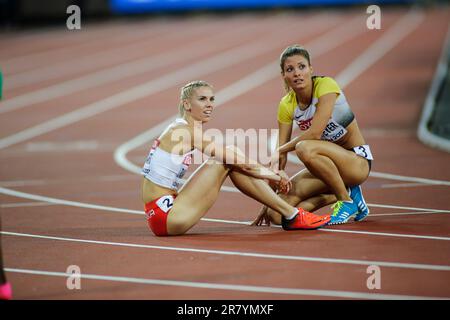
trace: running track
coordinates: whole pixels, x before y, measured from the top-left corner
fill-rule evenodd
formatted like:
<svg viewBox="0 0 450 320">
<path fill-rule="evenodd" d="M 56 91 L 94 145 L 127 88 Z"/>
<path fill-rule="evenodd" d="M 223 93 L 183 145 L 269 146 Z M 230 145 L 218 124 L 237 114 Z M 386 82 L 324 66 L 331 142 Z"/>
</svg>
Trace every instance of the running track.
<svg viewBox="0 0 450 320">
<path fill-rule="evenodd" d="M 0 203 L 2 222 L 2 239 L 7 276 L 12 283 L 15 299 L 383 299 L 450 298 L 450 244 L 450 155 L 421 145 L 415 134 L 421 111 L 449 26 L 449 7 L 437 10 L 382 9 L 382 30 L 366 30 L 364 8 L 341 11 L 317 11 L 271 14 L 245 14 L 228 17 L 203 16 L 192 19 L 160 19 L 87 25 L 80 31 L 70 32 L 62 28 L 39 32 L 1 34 L 0 62 L 5 77 L 4 98 L 0 105 Z M 364 134 L 375 155 L 372 175 L 364 185 L 365 198 L 371 206 L 371 215 L 366 221 L 307 232 L 285 232 L 275 227 L 251 227 L 247 224 L 255 217 L 261 205 L 234 191 L 229 181 L 214 206 L 202 221 L 183 237 L 157 238 L 148 231 L 140 203 L 140 177 L 136 173 L 147 153 L 149 143 L 164 122 L 176 115 L 179 86 L 192 79 L 203 79 L 215 84 L 219 104 L 209 128 L 275 128 L 276 105 L 283 92 L 276 59 L 285 46 L 299 42 L 311 50 L 316 73 L 334 76 L 345 90 Z M 77 264 L 82 271 L 81 290 L 68 290 L 66 268 Z M 368 265 L 379 265 L 381 272 L 381 289 L 369 290 L 366 285 Z M 292 158 L 287 171 L 292 175 L 300 166 Z"/>
</svg>

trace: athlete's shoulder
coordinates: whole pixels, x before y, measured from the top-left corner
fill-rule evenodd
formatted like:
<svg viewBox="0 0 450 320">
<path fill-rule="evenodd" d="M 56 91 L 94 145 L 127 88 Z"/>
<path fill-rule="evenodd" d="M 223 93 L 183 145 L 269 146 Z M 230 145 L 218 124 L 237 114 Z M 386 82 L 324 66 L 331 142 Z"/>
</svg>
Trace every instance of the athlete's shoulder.
<svg viewBox="0 0 450 320">
<path fill-rule="evenodd" d="M 316 76 L 313 78 L 314 84 L 314 96 L 318 98 L 328 93 L 336 93 L 340 96 L 341 90 L 338 84 L 332 77 L 324 76 Z"/>
<path fill-rule="evenodd" d="M 292 90 L 290 90 L 287 94 L 282 97 L 280 101 L 280 107 L 283 106 L 287 107 L 293 104 L 295 105 L 295 92 Z"/>
<path fill-rule="evenodd" d="M 296 106 L 296 98 L 294 90 L 290 90 L 281 100 L 279 104 L 277 117 L 279 122 L 286 123 L 292 123 L 293 116 L 294 114 L 294 110 Z"/>
<path fill-rule="evenodd" d="M 327 76 L 314 76 L 313 79 L 315 84 L 318 85 L 335 85 L 339 87 L 338 83 L 337 82 L 333 77 Z"/>
</svg>

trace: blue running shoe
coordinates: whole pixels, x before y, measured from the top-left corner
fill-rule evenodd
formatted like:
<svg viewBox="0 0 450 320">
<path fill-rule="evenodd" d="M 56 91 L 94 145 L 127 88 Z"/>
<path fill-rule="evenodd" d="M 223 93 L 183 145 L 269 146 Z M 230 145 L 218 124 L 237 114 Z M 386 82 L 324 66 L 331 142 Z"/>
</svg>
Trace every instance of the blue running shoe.
<svg viewBox="0 0 450 320">
<path fill-rule="evenodd" d="M 367 205 L 363 196 L 361 187 L 358 185 L 351 187 L 350 188 L 349 194 L 353 201 L 357 206 L 359 211 L 357 215 L 355 216 L 354 220 L 359 222 L 366 218 L 369 215 L 370 211 Z"/>
<path fill-rule="evenodd" d="M 332 207 L 333 208 L 333 212 L 331 215 L 331 219 L 329 223 L 328 222 L 329 225 L 342 224 L 347 223 L 350 218 L 355 215 L 359 213 L 358 208 L 354 202 L 341 201 L 337 201 Z"/>
</svg>

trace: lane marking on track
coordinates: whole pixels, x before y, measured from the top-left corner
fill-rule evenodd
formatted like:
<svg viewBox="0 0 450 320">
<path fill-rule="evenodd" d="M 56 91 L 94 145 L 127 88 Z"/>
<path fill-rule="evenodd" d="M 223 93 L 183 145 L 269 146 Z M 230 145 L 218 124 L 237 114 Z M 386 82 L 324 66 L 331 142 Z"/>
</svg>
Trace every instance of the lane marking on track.
<svg viewBox="0 0 450 320">
<path fill-rule="evenodd" d="M 93 53 L 86 55 L 65 55 L 69 58 L 75 59 L 66 60 L 32 69 L 23 71 L 5 77 L 5 90 L 9 90 L 47 80 L 51 80 L 63 76 L 70 76 L 74 74 L 79 74 L 83 72 L 92 72 L 92 69 L 97 69 L 101 67 L 113 68 L 115 64 L 124 64 L 130 62 L 124 61 L 124 56 L 130 52 L 142 52 L 149 47 L 150 44 L 163 34 L 165 41 L 169 40 L 175 42 L 180 45 L 179 40 L 185 39 L 194 35 L 199 38 L 204 35 L 205 29 L 203 24 L 198 24 L 188 28 L 184 28 L 180 30 L 179 25 L 158 24 L 150 29 L 136 29 L 131 32 L 115 34 L 115 38 L 119 40 L 117 44 L 114 48 L 101 48 L 104 50 L 97 50 Z M 220 37 L 219 29 L 225 24 L 221 21 L 214 25 L 214 35 Z M 188 45 L 183 43 L 182 48 L 184 51 Z M 136 57 L 136 59 L 144 59 L 141 57 Z M 154 52 L 150 50 L 149 54 Z M 247 31 L 248 27 L 243 30 Z M 158 61 L 156 57 L 154 61 Z M 88 44 L 87 48 L 91 47 Z M 53 53 L 53 50 L 48 53 Z"/>
<path fill-rule="evenodd" d="M 359 299 L 388 300 L 435 300 L 450 299 L 443 297 L 438 297 L 416 296 L 388 294 L 370 293 L 346 291 L 308 289 L 298 288 L 287 288 L 273 287 L 215 283 L 203 282 L 197 282 L 174 280 L 168 280 L 141 278 L 87 274 L 81 273 L 80 279 L 98 280 L 140 284 L 170 286 L 196 288 L 204 289 L 221 290 L 238 291 L 264 293 L 291 295 L 330 297 L 340 298 Z M 11 268 L 5 268 L 5 272 L 46 276 L 63 277 L 67 278 L 74 275 L 69 273 L 50 271 Z"/>
<path fill-rule="evenodd" d="M 421 212 L 416 212 L 398 213 L 392 213 L 374 214 L 370 214 L 370 217 L 374 217 L 393 216 L 399 216 L 410 215 L 414 215 L 433 214 L 442 214 L 441 212 L 423 211 L 419 211 Z"/>
<path fill-rule="evenodd" d="M 437 183 L 435 184 L 416 183 L 393 183 L 391 184 L 383 184 L 379 187 L 383 189 L 398 188 L 406 188 L 417 187 L 432 186 L 436 186 L 441 185 Z"/>
<path fill-rule="evenodd" d="M 414 207 L 398 206 L 394 205 L 376 204 L 368 204 L 369 206 L 382 208 L 397 209 L 417 211 L 431 211 L 435 213 L 450 213 L 450 210 L 435 209 L 423 208 Z"/>
<path fill-rule="evenodd" d="M 56 205 L 56 204 L 48 202 L 20 202 L 18 203 L 14 203 L 0 204 L 0 208 L 9 208 L 28 207 L 43 206 L 47 206 Z"/>
<path fill-rule="evenodd" d="M 399 181 L 416 183 L 426 185 L 435 185 L 450 186 L 450 181 L 423 178 L 419 177 L 405 176 L 386 173 L 371 171 L 369 175 L 370 177 L 383 179 Z M 295 164 L 303 164 L 298 158 L 298 157 L 293 154 L 289 153 L 288 156 L 288 161 Z M 278 137 L 272 134 L 271 138 L 271 144 L 276 143 Z"/>
<path fill-rule="evenodd" d="M 62 205 L 64 205 L 102 210 L 111 211 L 115 211 L 112 209 L 117 209 L 119 208 L 114 207 L 104 206 L 79 202 L 60 199 L 50 197 L 27 193 L 23 192 L 2 187 L 0 187 L 0 194 L 10 195 L 11 196 L 33 200 L 40 201 L 44 201 Z M 408 210 L 429 212 L 436 213 L 450 213 L 450 210 L 433 209 L 425 208 L 410 207 L 390 205 L 378 204 L 367 204 L 372 207 L 376 207 L 394 209 Z M 128 209 L 119 209 L 122 212 L 126 212 L 127 210 L 131 213 L 139 212 L 143 214 L 141 211 L 139 211 Z"/>
<path fill-rule="evenodd" d="M 59 199 L 26 193 L 6 188 L 0 187 L 0 194 L 4 194 L 8 195 L 32 200 L 49 202 L 56 204 L 104 211 L 111 212 L 118 212 L 139 215 L 144 215 L 143 211 L 120 208 L 98 205 L 84 203 Z M 419 235 L 372 232 L 361 231 L 342 230 L 344 232 L 349 233 L 362 234 L 374 236 L 383 236 L 419 239 L 438 240 L 450 241 L 450 238 L 433 236 Z M 434 213 L 449 213 L 450 210 L 439 210 L 425 209 L 405 207 L 369 204 L 369 206 L 375 206 L 400 209 L 405 208 L 408 210 L 418 210 L 431 211 Z M 201 218 L 202 221 L 210 222 L 234 224 L 248 225 L 251 223 L 247 221 L 238 221 L 219 219 L 205 218 Z M 318 231 L 340 232 L 341 230 L 335 229 L 318 229 Z"/>
<path fill-rule="evenodd" d="M 47 141 L 31 142 L 26 144 L 25 149 L 28 152 L 55 152 L 88 151 L 92 151 L 97 150 L 100 146 L 99 142 L 95 140 L 80 140 L 78 141 L 69 141 L 59 142 Z"/>
<path fill-rule="evenodd" d="M 15 43 L 10 39 L 3 48 L 9 49 L 7 45 L 13 47 L 17 45 L 21 46 L 20 42 L 28 42 L 43 41 L 47 42 L 45 46 L 37 51 L 15 54 L 14 57 L 2 57 L 2 65 L 5 75 L 9 75 L 16 71 L 19 65 L 22 72 L 33 68 L 37 65 L 42 65 L 42 61 L 50 61 L 54 62 L 54 57 L 65 57 L 73 55 L 73 52 L 88 48 L 94 43 L 98 43 L 98 39 L 114 34 L 116 37 L 120 32 L 125 33 L 122 37 L 130 37 L 134 38 L 148 32 L 141 23 L 131 25 L 113 24 L 99 27 L 91 26 L 88 32 L 82 32 L 76 35 L 72 34 L 70 38 L 70 42 L 67 41 L 66 32 L 59 32 L 55 30 L 47 30 L 50 32 L 40 29 L 35 31 L 34 33 L 20 39 L 21 35 L 14 35 L 14 39 L 20 43 Z M 152 34 L 154 31 L 161 32 L 168 25 L 162 25 L 158 24 L 152 24 L 151 30 Z M 121 38 L 115 37 L 114 42 Z M 56 44 L 57 48 L 54 47 Z"/>
<path fill-rule="evenodd" d="M 211 46 L 201 47 L 205 40 L 200 39 L 182 47 L 182 51 L 178 50 L 173 50 L 156 54 L 120 64 L 84 75 L 40 89 L 17 96 L 2 102 L 2 108 L 0 108 L 0 114 L 28 107 L 32 105 L 68 95 L 73 93 L 109 83 L 128 77 L 135 76 L 171 65 L 181 57 L 186 60 L 193 59 L 200 55 L 217 50 L 219 48 Z M 227 43 L 228 38 L 234 38 L 234 35 L 230 34 L 228 30 L 217 35 L 220 44 Z M 244 33 L 250 33 L 254 28 L 244 29 Z"/>
<path fill-rule="evenodd" d="M 425 18 L 425 16 L 422 11 L 412 9 L 393 26 L 371 45 L 360 55 L 355 58 L 350 65 L 345 68 L 336 78 L 336 80 L 342 88 L 344 88 L 366 71 L 392 49 L 399 44 L 402 40 L 416 29 Z"/>
<path fill-rule="evenodd" d="M 103 245 L 149 249 L 154 249 L 167 251 L 184 252 L 190 252 L 211 254 L 233 256 L 257 258 L 282 260 L 299 261 L 337 264 L 352 265 L 363 265 L 361 266 L 376 265 L 382 267 L 400 268 L 407 269 L 442 271 L 450 271 L 450 266 L 446 265 L 422 264 L 381 261 L 364 260 L 328 258 L 301 256 L 268 254 L 258 253 L 223 250 L 218 250 L 191 248 L 182 247 L 162 246 L 128 243 L 115 242 L 92 240 L 41 235 L 1 231 L 0 233 L 7 236 L 20 237 L 71 242 L 86 243 L 98 245 Z"/>
<path fill-rule="evenodd" d="M 450 181 L 441 180 L 433 179 L 428 179 L 424 178 L 407 176 L 397 175 L 387 173 L 375 172 L 371 172 L 369 176 L 384 179 L 401 181 L 408 182 L 413 182 L 426 184 L 435 185 L 441 185 L 450 186 Z"/>
<path fill-rule="evenodd" d="M 5 187 L 21 187 L 32 186 L 51 185 L 55 185 L 62 184 L 66 185 L 69 183 L 79 183 L 103 181 L 111 182 L 128 181 L 135 181 L 139 179 L 135 174 L 131 174 L 125 173 L 127 174 L 104 175 L 98 176 L 80 176 L 76 178 L 71 178 L 68 182 L 67 178 L 49 179 L 23 180 L 6 180 L 0 181 L 0 186 Z"/>
<path fill-rule="evenodd" d="M 228 50 L 220 53 L 212 57 L 176 70 L 172 72 L 103 99 L 87 105 L 73 111 L 0 139 L 0 149 L 2 149 L 69 125 L 94 116 L 101 113 L 123 106 L 139 99 L 148 97 L 154 94 L 175 86 L 183 82 L 209 74 L 215 71 L 221 70 L 255 57 L 264 54 L 273 50 L 271 46 L 267 46 L 267 41 L 272 41 L 276 44 L 280 45 L 285 42 L 280 36 L 278 32 L 273 32 L 262 40 L 257 40 Z M 317 21 L 318 27 L 325 25 L 321 21 Z"/>
<path fill-rule="evenodd" d="M 344 233 L 357 234 L 369 235 L 378 236 L 385 236 L 390 237 L 407 238 L 422 239 L 433 240 L 437 240 L 450 241 L 450 237 L 427 236 L 417 235 L 405 234 L 393 233 L 375 232 L 363 231 L 349 230 L 331 229 L 321 228 L 323 229 L 319 229 L 319 231 L 332 232 Z"/>
</svg>

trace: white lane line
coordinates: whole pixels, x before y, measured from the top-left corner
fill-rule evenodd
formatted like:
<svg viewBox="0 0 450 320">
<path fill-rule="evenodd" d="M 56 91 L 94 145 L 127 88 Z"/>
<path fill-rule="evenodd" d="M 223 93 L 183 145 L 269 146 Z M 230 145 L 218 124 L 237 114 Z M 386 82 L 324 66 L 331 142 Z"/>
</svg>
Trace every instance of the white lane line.
<svg viewBox="0 0 450 320">
<path fill-rule="evenodd" d="M 118 39 L 126 39 L 127 42 L 119 41 L 114 48 L 109 48 L 105 50 L 98 50 L 92 54 L 80 56 L 76 55 L 67 55 L 68 59 L 72 57 L 75 59 L 67 60 L 14 74 L 5 77 L 5 90 L 10 90 L 27 85 L 64 76 L 69 76 L 74 73 L 78 74 L 102 67 L 110 66 L 116 63 L 124 63 L 124 56 L 131 52 L 142 52 L 149 49 L 150 45 L 155 38 L 161 37 L 163 31 L 165 40 L 170 40 L 177 43 L 186 37 L 194 35 L 198 37 L 202 36 L 205 29 L 203 25 L 197 25 L 188 29 L 186 28 L 180 29 L 178 25 L 158 25 L 151 28 L 137 29 L 130 33 L 126 34 L 117 34 Z M 85 47 L 90 48 L 91 44 Z M 149 29 L 152 33 L 149 34 Z M 216 25 L 213 30 L 217 28 Z M 108 43 L 108 46 L 112 45 Z"/>
<path fill-rule="evenodd" d="M 38 201 L 44 201 L 56 204 L 104 211 L 111 212 L 118 212 L 139 215 L 144 215 L 143 211 L 120 208 L 98 205 L 84 203 L 53 198 L 37 195 L 17 191 L 1 187 L 0 188 L 0 194 L 4 194 L 17 197 Z M 445 237 L 441 237 L 421 235 L 398 234 L 398 236 L 402 238 L 422 239 L 450 241 L 450 238 Z M 249 225 L 251 222 L 243 221 L 238 221 L 206 218 L 202 218 L 201 221 L 235 224 Z M 342 230 L 348 233 L 364 234 L 374 236 L 385 236 L 396 237 L 397 234 L 391 233 L 383 233 L 359 231 Z M 324 230 L 335 232 L 339 232 L 339 229 L 319 229 L 319 231 Z M 377 205 L 380 206 L 401 209 L 402 207 L 395 206 Z M 450 212 L 450 211 L 439 210 L 433 212 Z M 375 205 L 369 205 L 370 206 L 377 206 Z M 415 208 L 416 211 L 419 208 Z"/>
<path fill-rule="evenodd" d="M 114 66 L 94 72 L 41 89 L 26 93 L 22 95 L 3 101 L 0 110 L 0 114 L 19 109 L 74 93 L 83 90 L 106 84 L 113 81 L 139 75 L 156 69 L 160 69 L 180 60 L 180 56 L 187 61 L 198 56 L 198 55 L 216 51 L 217 47 L 210 46 L 204 47 L 201 46 L 205 39 L 200 39 L 182 47 L 182 51 L 178 50 L 173 50 L 156 54 Z M 217 34 L 218 40 L 222 46 L 227 43 L 229 39 L 233 39 L 236 36 L 228 31 Z M 250 33 L 255 28 L 244 29 L 243 34 Z"/>
<path fill-rule="evenodd" d="M 416 212 L 398 213 L 392 213 L 374 214 L 370 214 L 370 217 L 374 217 L 393 216 L 399 216 L 410 215 L 414 215 L 433 214 L 446 214 L 441 212 L 425 211 L 418 211 L 420 212 Z"/>
<path fill-rule="evenodd" d="M 70 141 L 58 142 L 48 141 L 30 142 L 26 144 L 25 149 L 28 152 L 60 152 L 83 151 L 91 151 L 99 149 L 100 143 L 95 140 L 80 140 L 78 141 Z"/>
<path fill-rule="evenodd" d="M 26 207 L 45 206 L 55 205 L 54 203 L 44 202 L 20 202 L 18 203 L 14 203 L 0 204 L 0 208 L 11 208 Z"/>
<path fill-rule="evenodd" d="M 10 146 L 58 129 L 115 108 L 125 105 L 138 99 L 146 97 L 169 88 L 183 81 L 216 71 L 230 66 L 234 64 L 254 56 L 256 51 L 263 50 L 262 42 L 258 42 L 232 49 L 206 60 L 194 64 L 132 88 L 93 103 L 42 123 L 4 138 L 0 139 L 0 150 Z"/>
<path fill-rule="evenodd" d="M 450 181 L 431 179 L 422 178 L 398 175 L 391 174 L 378 172 L 371 172 L 369 176 L 384 179 L 394 180 L 407 182 L 411 182 L 427 184 L 434 185 L 441 185 L 450 186 Z"/>
<path fill-rule="evenodd" d="M 370 214 L 371 219 L 372 218 L 375 217 L 394 216 L 408 216 L 415 215 L 434 214 L 445 214 L 448 212 L 443 212 L 425 211 L 421 211 L 417 212 L 410 212 L 394 213 L 374 214 Z M 248 221 L 244 222 L 238 222 L 242 224 L 247 224 L 249 225 L 253 222 L 251 221 Z"/>
<path fill-rule="evenodd" d="M 36 186 L 45 185 L 48 183 L 44 180 L 13 180 L 9 181 L 0 181 L 0 185 L 3 187 L 12 187 L 31 186 Z"/>
<path fill-rule="evenodd" d="M 336 77 L 336 81 L 343 87 L 345 87 L 357 78 L 384 56 L 407 36 L 415 30 L 424 19 L 425 15 L 420 10 L 411 10 L 377 40 L 363 53 L 354 59 L 350 65 Z"/>
<path fill-rule="evenodd" d="M 218 103 L 217 107 L 228 102 L 241 95 L 260 86 L 261 85 L 279 76 L 279 72 L 277 68 L 278 60 L 266 64 L 261 68 L 220 91 L 216 93 Z M 320 36 L 310 43 L 306 44 L 312 54 L 317 57 L 331 50 L 362 33 L 365 29 L 360 27 L 362 22 L 360 17 L 357 17 L 344 24 Z M 119 146 L 114 153 L 114 159 L 118 165 L 127 170 L 134 173 L 140 173 L 140 168 L 127 159 L 126 154 L 153 139 L 178 116 L 173 114 L 173 116 Z M 229 186 L 227 190 L 233 190 Z M 313 30 L 313 28 L 308 28 L 308 30 Z"/>
<path fill-rule="evenodd" d="M 450 237 L 433 236 L 419 235 L 407 234 L 391 233 L 377 232 L 363 231 L 353 230 L 331 229 L 335 226 L 331 226 L 331 228 L 323 228 L 316 230 L 320 231 L 342 233 L 357 234 L 373 236 L 394 237 L 404 238 L 417 239 L 435 240 L 446 241 L 450 241 Z M 281 228 L 281 226 L 279 225 L 270 225 L 272 226 L 270 227 Z M 250 222 L 246 223 L 250 224 Z"/>
<path fill-rule="evenodd" d="M 369 175 L 370 177 L 390 180 L 408 182 L 425 185 L 433 185 L 450 186 L 450 181 L 431 179 L 416 177 L 398 175 L 386 173 L 371 171 Z M 299 160 L 297 156 L 291 153 L 288 153 L 288 161 L 295 164 L 302 165 L 304 164 Z M 273 134 L 270 139 L 271 139 L 270 144 L 274 147 L 279 136 Z"/>
<path fill-rule="evenodd" d="M 440 184 L 433 184 L 415 183 L 394 183 L 390 184 L 382 184 L 381 187 L 382 189 L 399 188 L 403 188 L 418 187 L 431 186 L 438 185 Z"/>
<path fill-rule="evenodd" d="M 137 214 L 142 215 L 143 211 L 134 210 L 111 207 L 106 206 L 89 204 L 73 201 L 59 199 L 30 194 L 9 189 L 0 187 L 0 193 L 12 196 L 38 201 L 43 201 L 55 204 L 70 206 L 98 210 L 105 211 L 120 212 L 132 214 Z"/>
<path fill-rule="evenodd" d="M 62 184 L 66 185 L 69 183 L 92 182 L 101 181 L 115 182 L 118 181 L 135 181 L 140 178 L 133 174 L 120 174 L 116 175 L 92 176 L 81 176 L 77 178 L 72 178 L 68 181 L 67 179 L 53 179 L 27 180 L 6 180 L 0 181 L 0 187 L 15 187 L 32 186 L 53 185 Z"/>
<path fill-rule="evenodd" d="M 124 38 L 128 39 L 128 37 L 134 38 L 138 36 L 142 37 L 142 34 L 148 33 L 149 29 L 153 33 L 155 31 L 159 32 L 168 26 L 159 24 L 153 24 L 150 28 L 146 28 L 144 24 L 125 24 L 125 32 L 123 24 L 108 25 L 98 28 L 90 27 L 88 32 L 82 31 L 81 33 L 69 35 L 70 39 L 68 42 L 67 31 L 53 33 L 54 30 L 47 32 L 38 31 L 27 40 L 21 42 L 36 41 L 47 44 L 41 48 L 37 52 L 17 53 L 12 57 L 9 55 L 3 59 L 2 64 L 5 75 L 9 75 L 19 68 L 22 71 L 35 67 L 38 65 L 42 65 L 42 61 L 54 61 L 61 57 L 70 57 L 73 53 L 83 49 L 90 48 L 93 44 L 98 43 L 98 39 L 114 35 L 113 43 Z M 10 39 L 7 43 L 13 48 L 16 44 L 12 40 L 17 40 L 17 34 L 14 39 Z M 22 45 L 19 41 L 18 46 Z"/>
<path fill-rule="evenodd" d="M 267 46 L 267 40 L 276 46 L 285 42 L 278 32 L 273 32 L 262 40 L 258 40 L 233 48 L 207 59 L 191 64 L 186 67 L 134 87 L 88 105 L 40 124 L 4 138 L 0 139 L 0 149 L 2 149 L 77 122 L 137 100 L 173 87 L 180 83 L 220 70 L 227 68 L 244 61 L 273 50 L 273 46 Z M 317 27 L 323 26 L 323 22 L 318 20 Z"/>
<path fill-rule="evenodd" d="M 420 11 L 413 10 L 391 28 L 387 34 L 376 41 L 362 54 L 355 59 L 349 66 L 336 77 L 337 82 L 344 88 L 358 77 L 384 56 L 408 35 L 417 28 L 424 19 L 424 14 Z M 403 176 L 377 172 L 371 172 L 369 176 L 380 178 L 403 181 L 416 182 L 428 184 L 437 184 L 450 186 L 450 181 L 445 181 Z"/>
<path fill-rule="evenodd" d="M 331 229 L 321 228 L 323 229 L 319 229 L 319 231 L 332 232 L 344 233 L 357 234 L 369 235 L 378 236 L 390 237 L 420 239 L 435 240 L 450 241 L 450 237 L 427 236 L 416 235 L 406 234 L 393 233 L 373 232 L 363 231 L 349 230 Z"/>
<path fill-rule="evenodd" d="M 258 253 L 234 251 L 191 248 L 181 247 L 161 246 L 141 244 L 103 241 L 82 239 L 50 236 L 2 231 L 0 233 L 7 236 L 20 237 L 71 242 L 86 243 L 98 245 L 102 245 L 148 249 L 153 249 L 167 251 L 200 253 L 221 255 L 245 257 L 282 260 L 314 262 L 324 263 L 367 266 L 370 265 L 377 265 L 381 267 L 385 267 L 409 269 L 421 270 L 444 271 L 450 271 L 450 266 L 446 265 L 422 264 L 366 260 L 344 259 L 301 256 L 266 254 Z"/>
<path fill-rule="evenodd" d="M 450 186 L 450 181 L 431 179 L 416 177 L 398 175 L 386 173 L 371 171 L 369 175 L 370 177 L 390 180 L 407 182 L 416 183 L 424 185 L 435 185 Z M 289 162 L 296 164 L 303 165 L 303 163 L 299 160 L 297 156 L 289 152 L 288 157 Z M 272 135 L 270 144 L 274 145 L 278 139 L 277 135 Z"/>
<path fill-rule="evenodd" d="M 450 213 L 450 210 L 433 209 L 425 208 L 410 207 L 402 206 L 389 205 L 379 204 L 368 204 L 369 206 L 374 207 L 384 208 L 395 209 L 409 210 L 416 211 L 430 211 L 436 213 Z"/>
<path fill-rule="evenodd" d="M 286 288 L 230 284 L 226 284 L 203 282 L 182 281 L 176 280 L 139 278 L 129 277 L 111 276 L 88 274 L 80 274 L 80 279 L 98 280 L 120 282 L 153 285 L 183 287 L 207 289 L 252 292 L 290 295 L 311 296 L 357 299 L 390 300 L 444 300 L 450 298 L 440 297 L 414 296 L 405 295 L 384 294 L 344 291 L 307 289 L 297 288 Z M 12 268 L 5 268 L 6 272 L 37 275 L 61 277 L 67 278 L 74 275 L 69 273 L 49 271 Z"/>
</svg>

